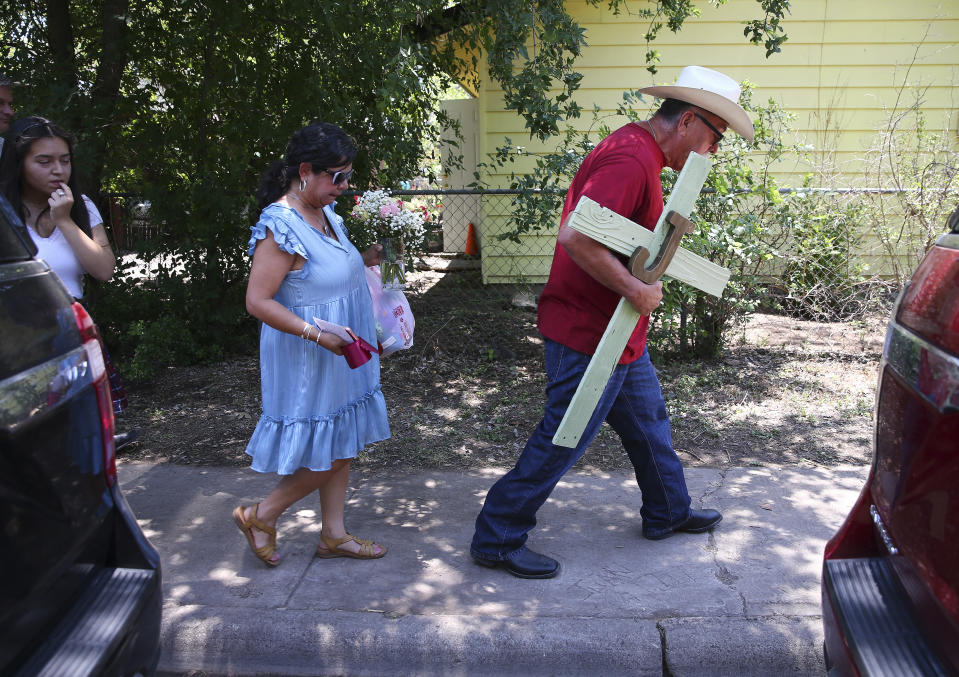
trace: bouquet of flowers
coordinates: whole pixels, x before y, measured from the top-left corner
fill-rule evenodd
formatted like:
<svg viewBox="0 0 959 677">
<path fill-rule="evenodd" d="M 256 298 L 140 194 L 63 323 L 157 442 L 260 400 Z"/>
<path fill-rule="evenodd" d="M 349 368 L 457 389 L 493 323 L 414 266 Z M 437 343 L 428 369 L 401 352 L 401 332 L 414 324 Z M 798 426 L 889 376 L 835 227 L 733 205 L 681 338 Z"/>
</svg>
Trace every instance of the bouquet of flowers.
<svg viewBox="0 0 959 677">
<path fill-rule="evenodd" d="M 403 256 L 408 246 L 416 250 L 421 249 L 426 232 L 423 210 L 411 208 L 398 198 L 391 196 L 388 190 L 381 189 L 368 191 L 358 197 L 350 215 L 351 219 L 355 226 L 362 230 L 368 241 L 379 241 L 383 246 L 383 260 L 381 264 L 381 272 L 384 288 L 401 288 L 406 283 Z"/>
</svg>

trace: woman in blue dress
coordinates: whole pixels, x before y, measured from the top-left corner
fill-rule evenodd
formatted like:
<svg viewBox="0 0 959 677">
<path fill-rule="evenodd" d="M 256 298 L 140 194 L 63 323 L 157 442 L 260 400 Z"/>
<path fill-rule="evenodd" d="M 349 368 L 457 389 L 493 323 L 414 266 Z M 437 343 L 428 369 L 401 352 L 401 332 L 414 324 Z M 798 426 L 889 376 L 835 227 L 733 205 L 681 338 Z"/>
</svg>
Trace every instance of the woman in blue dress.
<svg viewBox="0 0 959 677">
<path fill-rule="evenodd" d="M 386 407 L 380 386 L 378 356 L 351 370 L 341 350 L 350 340 L 347 329 L 364 338 L 375 339 L 375 323 L 364 267 L 380 262 L 379 244 L 362 254 L 348 241 L 342 219 L 332 210 L 335 201 L 348 187 L 357 146 L 351 137 L 331 123 L 314 123 L 295 132 L 282 159 L 274 163 L 263 177 L 257 196 L 261 213 L 248 244 L 252 262 L 246 298 L 247 311 L 262 322 L 260 341 L 261 384 L 263 412 L 246 450 L 254 471 L 279 474 L 281 479 L 269 495 L 258 504 L 237 507 L 232 515 L 256 556 L 271 567 L 280 563 L 276 550 L 276 521 L 284 511 L 316 489 L 320 494 L 322 521 L 317 557 L 379 558 L 387 548 L 349 534 L 344 527 L 344 511 L 351 459 L 366 445 L 390 437 Z"/>
</svg>

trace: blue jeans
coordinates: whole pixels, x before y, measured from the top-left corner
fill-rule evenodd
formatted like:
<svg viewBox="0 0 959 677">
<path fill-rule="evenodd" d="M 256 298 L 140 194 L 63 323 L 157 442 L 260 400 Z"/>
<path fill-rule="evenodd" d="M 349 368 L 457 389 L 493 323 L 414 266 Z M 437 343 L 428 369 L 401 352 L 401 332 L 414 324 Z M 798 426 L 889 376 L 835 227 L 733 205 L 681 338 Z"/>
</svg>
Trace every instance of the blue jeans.
<svg viewBox="0 0 959 677">
<path fill-rule="evenodd" d="M 528 533 L 536 525 L 536 514 L 564 474 L 577 462 L 596 435 L 603 420 L 607 421 L 620 438 L 633 466 L 642 497 L 641 513 L 644 531 L 652 535 L 668 531 L 689 517 L 690 500 L 681 463 L 673 450 L 669 420 L 658 380 L 647 351 L 636 362 L 616 367 L 577 447 L 571 448 L 554 445 L 551 441 L 591 358 L 548 339 L 546 345 L 547 400 L 543 418 L 528 441 L 514 468 L 493 485 L 477 518 L 470 554 L 483 559 L 499 561 L 507 559 L 525 545 Z"/>
</svg>

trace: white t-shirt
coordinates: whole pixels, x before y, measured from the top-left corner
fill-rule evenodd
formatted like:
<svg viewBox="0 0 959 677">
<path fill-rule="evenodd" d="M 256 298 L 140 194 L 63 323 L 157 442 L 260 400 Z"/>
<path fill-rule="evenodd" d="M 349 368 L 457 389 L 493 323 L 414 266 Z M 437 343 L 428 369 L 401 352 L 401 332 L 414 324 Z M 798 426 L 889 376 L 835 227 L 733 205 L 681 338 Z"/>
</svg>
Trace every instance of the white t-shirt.
<svg viewBox="0 0 959 677">
<path fill-rule="evenodd" d="M 83 277 L 85 273 L 70 245 L 59 229 L 55 228 L 49 237 L 45 238 L 39 236 L 33 228 L 28 225 L 28 230 L 38 249 L 37 258 L 43 259 L 63 282 L 67 289 L 75 298 L 83 297 Z M 103 220 L 94 203 L 87 196 L 82 195 L 89 217 L 91 232 L 96 228 L 102 228 Z"/>
</svg>

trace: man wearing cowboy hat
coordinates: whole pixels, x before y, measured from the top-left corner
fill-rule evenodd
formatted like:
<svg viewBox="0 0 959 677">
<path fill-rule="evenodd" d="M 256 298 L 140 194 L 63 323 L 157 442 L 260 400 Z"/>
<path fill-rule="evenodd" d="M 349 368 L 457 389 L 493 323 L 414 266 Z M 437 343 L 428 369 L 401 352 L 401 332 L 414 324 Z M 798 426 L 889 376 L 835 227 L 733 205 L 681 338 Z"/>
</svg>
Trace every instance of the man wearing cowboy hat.
<svg viewBox="0 0 959 677">
<path fill-rule="evenodd" d="M 625 260 L 592 238 L 561 225 L 549 278 L 538 303 L 538 328 L 545 338 L 547 397 L 544 415 L 513 469 L 491 487 L 477 521 L 470 554 L 481 566 L 500 567 L 521 578 L 550 578 L 558 574 L 559 562 L 525 547 L 528 532 L 536 525 L 536 513 L 563 475 L 584 453 L 604 420 L 617 432 L 632 463 L 642 495 L 642 532 L 647 539 L 658 540 L 679 532 L 702 533 L 716 526 L 723 518 L 717 510 L 692 510 L 681 463 L 673 449 L 668 415 L 657 378 L 645 347 L 649 316 L 662 301 L 662 282 L 648 285 L 629 274 Z M 602 141 L 583 161 L 566 196 L 562 224 L 583 195 L 635 222 L 652 228 L 664 208 L 660 173 L 665 166 L 680 171 L 690 152 L 715 153 L 728 127 L 751 142 L 754 128 L 745 110 L 739 104 L 740 86 L 720 72 L 692 65 L 682 70 L 674 85 L 649 87 L 639 91 L 664 99 L 651 119 L 625 125 Z M 620 298 L 625 298 L 642 315 L 576 449 L 553 445 L 551 441 Z"/>
</svg>

